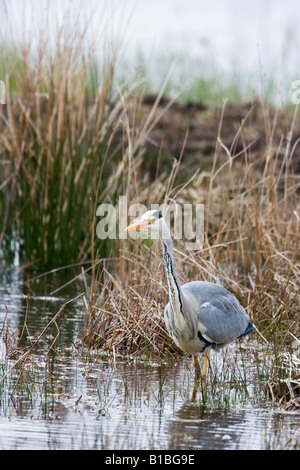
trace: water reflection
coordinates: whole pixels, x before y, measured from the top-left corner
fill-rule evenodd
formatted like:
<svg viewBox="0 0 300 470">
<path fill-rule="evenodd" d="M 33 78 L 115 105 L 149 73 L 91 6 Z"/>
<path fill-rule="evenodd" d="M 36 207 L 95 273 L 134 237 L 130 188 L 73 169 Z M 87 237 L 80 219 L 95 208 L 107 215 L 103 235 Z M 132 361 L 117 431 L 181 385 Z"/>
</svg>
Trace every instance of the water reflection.
<svg viewBox="0 0 300 470">
<path fill-rule="evenodd" d="M 195 395 L 192 363 L 183 359 L 172 364 L 157 363 L 118 356 L 110 359 L 101 355 L 100 351 L 89 351 L 76 347 L 76 340 L 83 326 L 82 309 L 80 305 L 69 304 L 59 319 L 60 340 L 53 349 L 48 350 L 52 340 L 47 338 L 19 369 L 14 369 L 0 385 L 0 449 L 184 449 L 188 450 L 207 449 L 274 449 L 299 447 L 299 415 L 280 413 L 272 408 L 263 408 L 264 398 L 259 396 L 259 385 L 251 351 L 241 350 L 235 345 L 223 355 L 212 356 L 209 380 L 198 387 Z M 40 299 L 42 292 L 49 294 L 55 283 L 63 284 L 62 279 L 50 279 L 42 285 L 38 284 L 30 300 L 30 315 L 24 302 L 19 296 L 24 293 L 24 274 L 8 271 L 1 275 L 1 295 L 8 307 L 11 323 L 21 329 L 26 315 L 26 332 L 34 333 L 45 326 L 66 299 L 71 298 L 75 292 L 67 291 L 58 293 L 64 300 L 55 301 Z M 5 364 L 0 364 L 0 379 L 14 362 L 10 360 Z"/>
<path fill-rule="evenodd" d="M 248 411 L 244 410 L 227 412 L 222 411 L 210 412 L 200 407 L 196 407 L 192 405 L 184 405 L 176 414 L 176 418 L 170 423 L 169 428 L 170 435 L 172 436 L 171 443 L 171 448 L 202 449 L 258 449 L 266 447 L 264 443 L 259 441 L 264 434 L 263 429 L 263 422 L 261 421 L 258 429 L 254 430 L 256 419 L 256 415 L 255 411 Z M 185 437 L 184 441 L 181 436 Z"/>
</svg>

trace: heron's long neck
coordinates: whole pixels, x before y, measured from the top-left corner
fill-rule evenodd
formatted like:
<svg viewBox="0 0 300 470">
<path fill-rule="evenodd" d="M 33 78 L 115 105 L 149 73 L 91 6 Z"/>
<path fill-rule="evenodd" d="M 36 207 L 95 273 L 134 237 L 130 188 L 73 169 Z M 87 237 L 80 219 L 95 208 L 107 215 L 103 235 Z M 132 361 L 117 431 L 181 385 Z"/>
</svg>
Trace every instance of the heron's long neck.
<svg viewBox="0 0 300 470">
<path fill-rule="evenodd" d="M 175 268 L 173 258 L 173 247 L 171 238 L 167 238 L 162 240 L 163 255 L 166 274 L 168 284 L 169 298 L 170 303 L 176 319 L 177 323 L 182 321 L 184 315 L 183 310 L 183 295 L 179 285 Z"/>
</svg>

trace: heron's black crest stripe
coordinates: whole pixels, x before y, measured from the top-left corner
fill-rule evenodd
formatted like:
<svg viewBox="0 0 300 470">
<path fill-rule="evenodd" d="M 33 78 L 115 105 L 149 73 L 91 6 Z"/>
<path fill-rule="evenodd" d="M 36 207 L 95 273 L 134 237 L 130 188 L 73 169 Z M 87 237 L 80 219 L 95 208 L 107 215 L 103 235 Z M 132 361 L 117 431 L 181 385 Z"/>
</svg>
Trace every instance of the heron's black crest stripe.
<svg viewBox="0 0 300 470">
<path fill-rule="evenodd" d="M 153 212 L 153 216 L 159 219 L 163 217 L 162 216 L 161 212 L 159 212 L 158 210 Z"/>
</svg>

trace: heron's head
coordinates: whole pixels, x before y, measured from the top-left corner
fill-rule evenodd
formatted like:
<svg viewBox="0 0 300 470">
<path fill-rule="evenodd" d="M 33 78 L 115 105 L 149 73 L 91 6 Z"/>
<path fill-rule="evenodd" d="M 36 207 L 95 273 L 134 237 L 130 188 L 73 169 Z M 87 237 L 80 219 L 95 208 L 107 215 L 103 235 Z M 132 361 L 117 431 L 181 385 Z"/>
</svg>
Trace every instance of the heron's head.
<svg viewBox="0 0 300 470">
<path fill-rule="evenodd" d="M 142 231 L 146 232 L 157 235 L 161 235 L 163 218 L 161 213 L 157 210 L 150 210 L 145 212 L 140 219 L 126 228 L 125 231 L 129 232 L 130 231 Z"/>
</svg>

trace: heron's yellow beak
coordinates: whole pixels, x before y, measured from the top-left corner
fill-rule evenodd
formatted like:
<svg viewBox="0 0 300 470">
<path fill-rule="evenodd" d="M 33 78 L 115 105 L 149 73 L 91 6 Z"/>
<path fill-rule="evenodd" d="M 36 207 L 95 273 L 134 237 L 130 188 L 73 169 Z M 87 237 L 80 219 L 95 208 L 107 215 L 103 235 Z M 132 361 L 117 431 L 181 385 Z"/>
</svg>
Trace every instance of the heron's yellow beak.
<svg viewBox="0 0 300 470">
<path fill-rule="evenodd" d="M 148 226 L 148 221 L 139 221 L 130 225 L 126 228 L 125 227 L 124 231 L 133 231 L 133 230 L 137 231 L 144 227 Z"/>
</svg>

